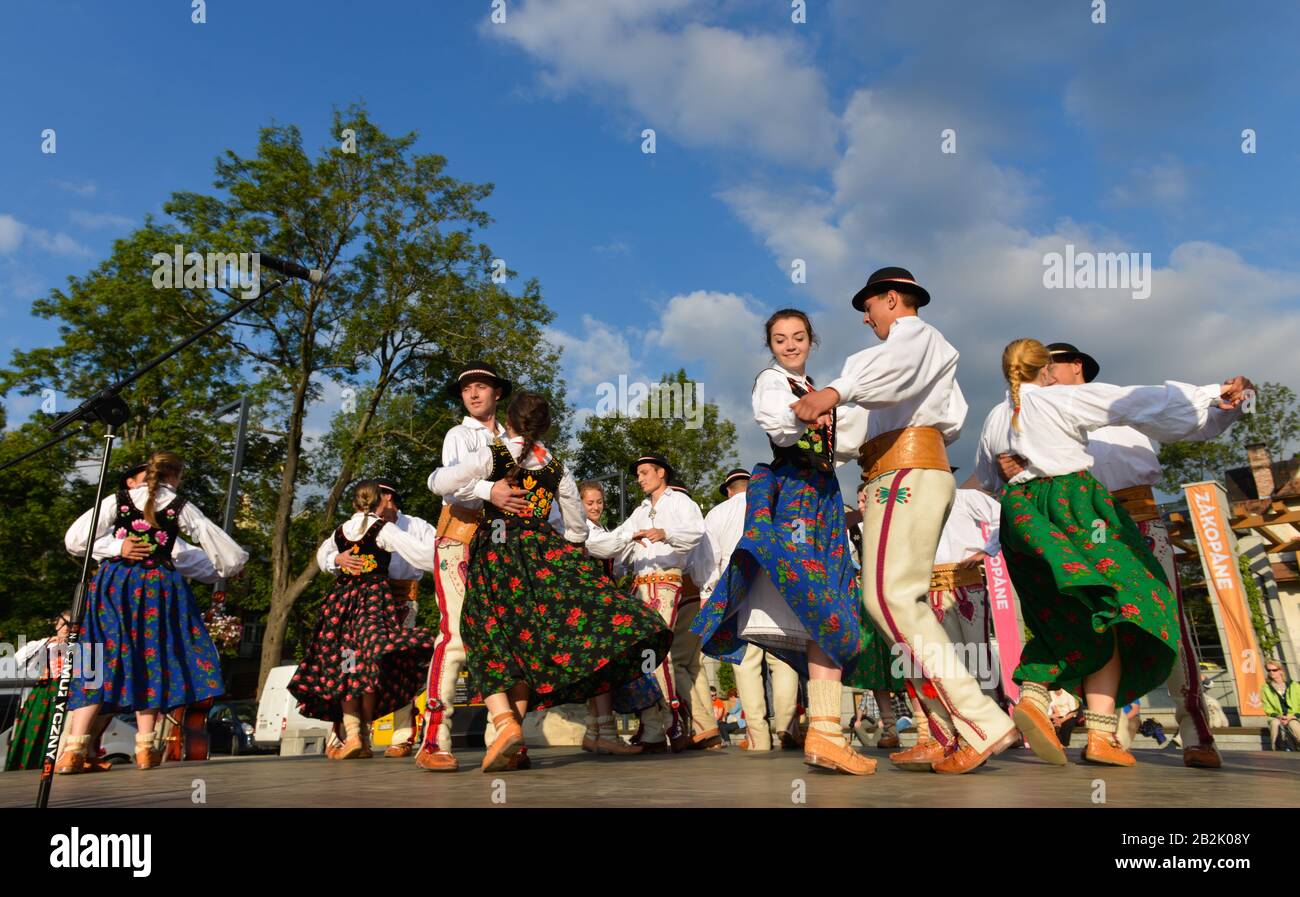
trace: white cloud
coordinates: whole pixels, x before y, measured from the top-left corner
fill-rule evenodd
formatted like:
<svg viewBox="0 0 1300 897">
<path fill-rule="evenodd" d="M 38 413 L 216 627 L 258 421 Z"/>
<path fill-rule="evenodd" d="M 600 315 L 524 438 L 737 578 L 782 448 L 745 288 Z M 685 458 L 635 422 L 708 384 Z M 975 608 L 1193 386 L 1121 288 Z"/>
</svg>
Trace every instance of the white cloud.
<svg viewBox="0 0 1300 897">
<path fill-rule="evenodd" d="M 1140 205 L 1155 206 L 1166 211 L 1177 211 L 1189 197 L 1191 192 L 1191 179 L 1186 165 L 1174 156 L 1166 154 L 1158 161 L 1148 165 L 1137 166 L 1132 173 L 1128 182 L 1113 186 L 1107 199 L 1114 204 L 1124 206 L 1135 206 Z"/>
<path fill-rule="evenodd" d="M 678 14 L 701 12 L 692 0 L 603 0 L 598 5 L 582 0 L 532 0 L 510 9 L 507 24 L 483 24 L 483 34 L 512 42 L 544 64 L 543 84 L 557 94 L 583 87 L 623 105 L 637 130 L 654 127 L 659 139 L 696 147 L 730 146 L 741 142 L 783 162 L 801 166 L 825 164 L 833 158 L 838 128 L 821 75 L 802 60 L 806 50 L 793 37 L 747 34 L 695 22 L 673 27 Z"/>
<path fill-rule="evenodd" d="M 94 255 L 92 251 L 69 236 L 61 232 L 54 233 L 27 225 L 10 215 L 0 213 L 0 254 L 10 254 L 16 252 L 25 241 L 41 250 L 59 255 L 89 256 Z"/>
<path fill-rule="evenodd" d="M 23 235 L 26 228 L 22 223 L 12 216 L 7 214 L 0 214 L 0 254 L 9 254 L 17 250 L 22 241 Z"/>
<path fill-rule="evenodd" d="M 576 406 L 585 407 L 589 397 L 591 406 L 595 404 L 595 388 L 602 382 L 616 381 L 619 375 L 633 376 L 638 371 L 638 364 L 634 357 L 628 335 L 590 315 L 584 315 L 582 321 L 582 335 L 575 335 L 556 328 L 547 328 L 543 334 L 549 342 L 563 350 L 563 363 L 570 392 L 570 399 Z"/>
<path fill-rule="evenodd" d="M 98 186 L 92 181 L 88 180 L 79 182 L 75 182 L 62 180 L 54 180 L 53 184 L 61 190 L 83 197 L 90 197 L 96 195 L 98 191 Z"/>
<path fill-rule="evenodd" d="M 662 21 L 687 9 L 686 2 L 611 3 L 585 17 L 576 1 L 531 3 L 503 35 L 540 59 L 555 89 L 583 88 L 623 102 L 622 113 L 692 124 L 691 143 L 726 149 L 745 163 L 787 163 L 797 155 L 817 168 L 802 180 L 731 165 L 718 195 L 768 250 L 783 273 L 797 257 L 809 266 L 803 300 L 824 340 L 809 369 L 823 383 L 851 353 L 876 342 L 848 301 L 870 271 L 885 264 L 909 267 L 936 297 L 924 313 L 962 353 L 960 377 L 972 411 L 953 459 L 968 471 L 982 418 L 1004 392 L 999 367 L 1001 349 L 1019 335 L 1075 342 L 1097 356 L 1110 383 L 1147 383 L 1172 378 L 1204 383 L 1242 372 L 1259 380 L 1300 383 L 1300 274 L 1250 262 L 1230 246 L 1176 236 L 1167 256 L 1153 255 L 1152 295 L 1136 302 L 1126 290 L 1046 290 L 1043 257 L 1072 243 L 1079 252 L 1153 252 L 1154 246 L 1095 222 L 1043 219 L 1058 185 L 1045 181 L 1036 160 L 1042 135 L 988 98 L 1011 88 L 1011 79 L 1040 78 L 1042 93 L 1056 92 L 1065 117 L 1089 139 L 1122 145 L 1138 120 L 1149 142 L 1185 126 L 1167 121 L 1204 95 L 1203 84 L 1180 84 L 1196 74 L 1198 37 L 1183 28 L 1145 62 L 1154 75 L 1138 90 L 1114 61 L 1130 51 L 1132 35 L 1113 26 L 1092 26 L 1075 11 L 1023 2 L 1002 13 L 974 4 L 937 17 L 924 5 L 890 2 L 886 15 L 835 2 L 829 12 L 849 34 L 880 21 L 894 42 L 926 34 L 896 66 L 849 96 L 835 123 L 818 74 L 782 41 L 688 23 L 671 31 Z M 747 464 L 766 448 L 746 409 L 755 364 L 749 357 L 755 306 L 728 293 L 690 293 L 670 299 L 650 335 L 661 370 L 680 358 L 692 376 L 718 383 L 711 396 L 738 425 Z M 1098 193 L 1110 201 L 1175 208 L 1195 195 L 1193 170 L 1161 150 L 1133 156 L 1126 167 L 1110 164 L 1099 148 Z M 755 61 L 748 92 L 736 90 L 735 70 L 677 81 L 701 47 L 743 47 Z M 812 118 L 786 117 L 784 138 L 766 137 L 754 120 L 773 116 L 771 96 L 779 93 L 813 109 Z M 941 153 L 941 131 L 956 131 L 957 153 Z M 1039 43 L 1043 32 L 1070 35 L 1048 52 Z M 720 125 L 695 127 L 699 113 L 722 114 Z M 797 73 L 792 92 L 779 72 Z M 1161 125 L 1151 134 L 1147 113 Z"/>
<path fill-rule="evenodd" d="M 129 228 L 135 223 L 133 219 L 128 217 L 109 213 L 72 210 L 69 214 L 70 220 L 80 227 L 91 230 L 105 229 L 122 230 Z"/>
<path fill-rule="evenodd" d="M 656 383 L 662 375 L 683 367 L 700 388 L 704 401 L 717 404 L 723 417 L 735 423 L 740 439 L 739 452 L 747 465 L 766 456 L 768 449 L 766 439 L 751 423 L 750 395 L 754 377 L 770 360 L 762 348 L 763 324 L 768 312 L 758 302 L 730 293 L 699 290 L 670 297 L 662 306 L 657 319 L 647 327 L 620 330 L 590 315 L 583 316 L 581 333 L 575 334 L 553 327 L 546 332 L 548 341 L 563 349 L 562 361 L 572 403 L 576 406 L 575 433 L 594 409 L 601 396 L 596 387 L 603 383 L 617 384 L 622 376 L 629 382 Z"/>
</svg>

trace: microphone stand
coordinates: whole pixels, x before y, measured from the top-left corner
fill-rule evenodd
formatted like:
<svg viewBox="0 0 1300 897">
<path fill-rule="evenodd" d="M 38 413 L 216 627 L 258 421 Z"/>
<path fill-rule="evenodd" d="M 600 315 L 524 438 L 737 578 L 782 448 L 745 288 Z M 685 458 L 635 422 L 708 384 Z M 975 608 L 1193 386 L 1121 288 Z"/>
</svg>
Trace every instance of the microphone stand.
<svg viewBox="0 0 1300 897">
<path fill-rule="evenodd" d="M 86 609 L 85 597 L 92 562 L 96 531 L 108 476 L 113 441 L 116 437 L 116 429 L 130 419 L 130 408 L 120 395 L 121 390 L 253 305 L 258 300 L 282 286 L 287 281 L 279 280 L 204 327 L 119 381 L 103 389 L 51 424 L 48 429 L 56 433 L 78 420 L 86 424 L 80 430 L 62 435 L 40 447 L 0 466 L 1 471 L 76 433 L 85 432 L 94 421 L 105 423 L 98 483 L 82 563 L 81 575 L 74 593 L 74 602 L 65 647 L 65 661 L 61 667 L 46 739 L 46 747 L 36 805 L 39 810 L 47 807 L 60 743 L 63 734 L 74 660 Z"/>
</svg>

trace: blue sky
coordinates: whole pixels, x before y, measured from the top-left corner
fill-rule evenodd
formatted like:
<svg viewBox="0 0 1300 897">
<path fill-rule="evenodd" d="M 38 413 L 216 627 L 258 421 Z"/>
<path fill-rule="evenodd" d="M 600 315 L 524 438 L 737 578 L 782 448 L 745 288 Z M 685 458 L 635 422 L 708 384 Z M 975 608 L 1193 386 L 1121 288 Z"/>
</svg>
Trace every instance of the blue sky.
<svg viewBox="0 0 1300 897">
<path fill-rule="evenodd" d="M 1090 2 L 808 2 L 808 24 L 791 23 L 789 3 L 685 0 L 508 0 L 505 24 L 490 24 L 491 0 L 399 4 L 209 1 L 206 24 L 191 24 L 189 3 L 8 2 L 0 16 L 8 42 L 0 67 L 0 354 L 55 339 L 54 325 L 29 318 L 30 301 L 90 267 L 173 191 L 210 189 L 213 159 L 226 148 L 249 153 L 262 124 L 298 123 L 311 147 L 325 143 L 331 107 L 363 100 L 381 128 L 420 133 L 419 149 L 445 154 L 454 177 L 495 183 L 487 241 L 523 277 L 536 276 L 558 316 L 552 338 L 563 347 L 572 400 L 594 407 L 598 383 L 684 366 L 740 425 L 745 464 L 758 460 L 764 445 L 748 415 L 748 384 L 763 362 L 761 322 L 774 307 L 805 306 L 825 335 L 810 370 L 828 380 L 848 354 L 874 341 L 846 302 L 872 269 L 891 263 L 910 267 L 936 296 L 926 315 L 963 351 L 960 377 L 972 409 L 955 460 L 968 467 L 982 417 L 1002 392 L 996 363 L 1003 343 L 1018 335 L 1071 340 L 1094 352 L 1111 382 L 1213 381 L 1238 373 L 1300 385 L 1300 231 L 1296 208 L 1300 167 L 1300 85 L 1294 51 L 1300 6 L 1267 2 L 1109 2 L 1106 24 L 1092 24 Z M 1044 290 L 1042 258 L 1070 242 L 1080 250 L 1151 252 L 1155 271 L 1151 298 L 1138 302 L 1119 290 Z M 808 262 L 808 284 L 790 283 L 790 259 Z M 57 130 L 57 154 L 41 154 L 42 129 Z M 940 131 L 956 130 L 957 154 L 940 153 Z M 642 154 L 640 131 L 657 130 L 657 154 Z M 1241 153 L 1242 129 L 1257 132 L 1258 153 Z M 11 414 L 22 417 L 31 403 L 10 397 Z"/>
</svg>

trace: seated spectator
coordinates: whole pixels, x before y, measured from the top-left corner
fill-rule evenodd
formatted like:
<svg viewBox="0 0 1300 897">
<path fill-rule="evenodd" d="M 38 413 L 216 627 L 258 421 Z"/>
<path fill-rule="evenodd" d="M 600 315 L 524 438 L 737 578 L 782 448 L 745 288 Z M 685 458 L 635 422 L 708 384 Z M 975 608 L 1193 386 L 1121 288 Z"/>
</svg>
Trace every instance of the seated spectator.
<svg viewBox="0 0 1300 897">
<path fill-rule="evenodd" d="M 727 736 L 734 733 L 741 733 L 747 727 L 737 690 L 733 688 L 728 690 L 725 706 L 726 717 L 720 721 L 720 732 Z"/>
<path fill-rule="evenodd" d="M 1300 684 L 1289 679 L 1278 661 L 1270 660 L 1266 663 L 1267 684 L 1261 691 L 1261 699 L 1269 721 L 1269 749 L 1282 750 L 1287 748 L 1286 740 L 1289 735 L 1292 750 L 1300 750 Z M 1279 745 L 1279 734 L 1283 739 Z"/>
</svg>

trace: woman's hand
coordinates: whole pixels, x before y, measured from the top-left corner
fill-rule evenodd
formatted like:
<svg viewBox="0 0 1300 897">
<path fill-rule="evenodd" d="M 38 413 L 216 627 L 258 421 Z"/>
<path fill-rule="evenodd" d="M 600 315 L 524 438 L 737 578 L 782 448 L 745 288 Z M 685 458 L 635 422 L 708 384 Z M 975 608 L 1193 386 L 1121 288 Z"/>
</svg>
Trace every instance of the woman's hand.
<svg viewBox="0 0 1300 897">
<path fill-rule="evenodd" d="M 975 567 L 983 563 L 987 556 L 986 552 L 982 550 L 978 550 L 968 557 L 958 562 L 957 565 L 960 568 L 970 568 Z"/>
<path fill-rule="evenodd" d="M 650 528 L 633 533 L 631 539 L 635 541 L 643 538 L 651 542 L 659 542 L 666 541 L 666 531 L 661 528 Z"/>
<path fill-rule="evenodd" d="M 120 554 L 121 558 L 132 561 L 145 559 L 152 554 L 152 546 L 143 540 L 133 535 L 129 535 L 123 542 Z"/>
<path fill-rule="evenodd" d="M 354 545 L 354 548 L 336 555 L 336 564 L 343 571 L 353 575 L 362 573 L 363 562 L 358 553 L 357 555 Z"/>
</svg>

